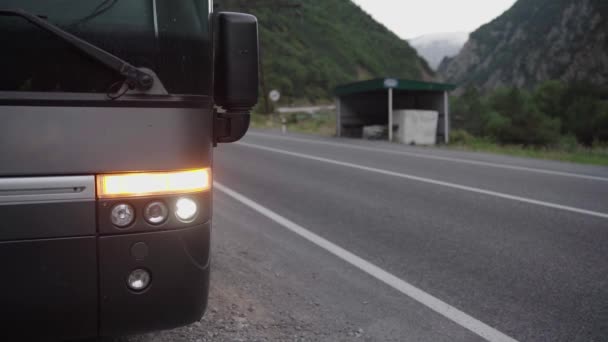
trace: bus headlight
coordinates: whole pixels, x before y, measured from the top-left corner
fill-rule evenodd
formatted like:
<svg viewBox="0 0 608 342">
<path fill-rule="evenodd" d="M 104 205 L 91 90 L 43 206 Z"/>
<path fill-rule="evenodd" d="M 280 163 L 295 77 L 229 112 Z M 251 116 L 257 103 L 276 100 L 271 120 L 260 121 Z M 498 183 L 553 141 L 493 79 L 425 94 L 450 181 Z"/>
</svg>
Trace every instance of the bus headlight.
<svg viewBox="0 0 608 342">
<path fill-rule="evenodd" d="M 147 222 L 153 225 L 159 225 L 165 222 L 168 217 L 169 211 L 167 207 L 164 203 L 159 201 L 148 203 L 144 209 L 144 217 Z"/>
<path fill-rule="evenodd" d="M 149 285 L 151 281 L 151 277 L 148 271 L 141 269 L 136 269 L 130 273 L 127 279 L 127 286 L 132 290 L 138 292 L 145 290 Z"/>
<path fill-rule="evenodd" d="M 175 207 L 175 213 L 178 219 L 183 222 L 187 223 L 193 221 L 196 216 L 198 212 L 198 207 L 195 201 L 189 198 L 181 198 L 177 200 Z"/>
<path fill-rule="evenodd" d="M 125 228 L 133 223 L 135 216 L 135 212 L 132 206 L 128 204 L 118 204 L 113 207 L 111 211 L 111 220 L 114 225 L 119 228 Z"/>
</svg>

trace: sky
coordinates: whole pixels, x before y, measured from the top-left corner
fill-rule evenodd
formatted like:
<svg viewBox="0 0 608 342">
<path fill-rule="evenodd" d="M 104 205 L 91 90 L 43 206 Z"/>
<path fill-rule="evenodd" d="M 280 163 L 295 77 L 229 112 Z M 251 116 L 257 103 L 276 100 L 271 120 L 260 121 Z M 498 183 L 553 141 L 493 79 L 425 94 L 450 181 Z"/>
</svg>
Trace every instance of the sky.
<svg viewBox="0 0 608 342">
<path fill-rule="evenodd" d="M 403 39 L 408 39 L 432 33 L 459 32 L 471 32 L 500 15 L 514 4 L 516 0 L 352 0 L 379 21 Z"/>
</svg>

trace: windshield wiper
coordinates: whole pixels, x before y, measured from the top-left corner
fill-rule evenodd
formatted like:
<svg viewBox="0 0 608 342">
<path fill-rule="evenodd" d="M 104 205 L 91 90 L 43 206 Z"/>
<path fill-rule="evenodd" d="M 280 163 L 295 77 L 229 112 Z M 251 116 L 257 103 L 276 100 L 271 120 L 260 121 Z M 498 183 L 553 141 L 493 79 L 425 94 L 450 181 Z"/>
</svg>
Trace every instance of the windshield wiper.
<svg viewBox="0 0 608 342">
<path fill-rule="evenodd" d="M 0 9 L 0 16 L 14 16 L 23 18 L 35 25 L 53 34 L 94 59 L 110 68 L 126 78 L 125 82 L 130 89 L 136 89 L 142 91 L 147 91 L 153 89 L 155 78 L 153 74 L 138 68 L 118 57 L 82 39 L 77 37 L 42 18 L 20 9 Z"/>
</svg>

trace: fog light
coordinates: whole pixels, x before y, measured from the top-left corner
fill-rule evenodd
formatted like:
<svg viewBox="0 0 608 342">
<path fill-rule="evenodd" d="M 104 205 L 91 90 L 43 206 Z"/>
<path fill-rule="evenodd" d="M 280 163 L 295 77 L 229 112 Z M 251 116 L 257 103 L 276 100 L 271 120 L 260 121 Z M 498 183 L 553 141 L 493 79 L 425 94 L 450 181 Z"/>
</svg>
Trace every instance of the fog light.
<svg viewBox="0 0 608 342">
<path fill-rule="evenodd" d="M 153 225 L 159 225 L 166 221 L 169 212 L 167 206 L 163 202 L 155 201 L 157 202 L 152 202 L 147 205 L 144 210 L 144 217 L 147 222 Z"/>
<path fill-rule="evenodd" d="M 183 222 L 189 222 L 193 221 L 196 216 L 198 211 L 197 204 L 192 199 L 186 198 L 179 198 L 176 203 L 176 210 L 175 212 L 178 219 Z"/>
<path fill-rule="evenodd" d="M 135 217 L 135 213 L 133 207 L 128 204 L 119 204 L 114 206 L 111 212 L 111 220 L 114 225 L 120 228 L 124 228 L 128 226 L 133 223 Z"/>
<path fill-rule="evenodd" d="M 130 273 L 127 279 L 127 284 L 130 289 L 134 291 L 142 291 L 146 289 L 149 285 L 151 281 L 151 277 L 149 273 L 145 270 L 141 269 L 137 269 Z"/>
</svg>

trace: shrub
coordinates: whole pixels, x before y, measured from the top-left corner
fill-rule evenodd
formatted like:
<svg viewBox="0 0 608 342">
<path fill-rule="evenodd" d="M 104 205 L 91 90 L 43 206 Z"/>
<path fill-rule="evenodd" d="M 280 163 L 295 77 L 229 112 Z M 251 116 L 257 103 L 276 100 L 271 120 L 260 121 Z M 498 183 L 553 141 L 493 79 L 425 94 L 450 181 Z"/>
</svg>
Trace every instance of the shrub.
<svg viewBox="0 0 608 342">
<path fill-rule="evenodd" d="M 608 105 L 600 101 L 589 96 L 583 96 L 573 100 L 565 112 L 565 119 L 567 123 L 567 131 L 575 135 L 579 141 L 587 146 L 591 146 L 594 140 L 604 141 L 608 140 Z"/>
<path fill-rule="evenodd" d="M 497 113 L 490 113 L 486 128 L 500 143 L 507 144 L 514 144 L 542 146 L 554 145 L 558 140 L 560 136 L 560 120 L 557 118 L 551 118 L 539 110 L 528 93 L 517 88 L 511 88 L 509 89 L 502 89 L 494 93 L 490 98 L 490 107 Z"/>
<path fill-rule="evenodd" d="M 468 87 L 460 98 L 457 98 L 452 104 L 452 112 L 459 122 L 456 122 L 456 126 L 464 130 L 473 135 L 480 136 L 484 134 L 484 129 L 486 122 L 485 114 L 487 113 L 488 109 L 487 104 L 477 89 L 473 87 Z"/>
<path fill-rule="evenodd" d="M 562 136 L 559 140 L 558 147 L 562 150 L 569 152 L 575 152 L 579 147 L 578 141 L 577 140 L 575 136 L 571 134 L 567 134 L 569 135 Z"/>
<path fill-rule="evenodd" d="M 494 140 L 498 140 L 505 135 L 509 128 L 511 124 L 511 120 L 508 118 L 495 111 L 490 111 L 486 116 L 486 124 L 484 129 L 485 135 L 494 139 Z"/>
<path fill-rule="evenodd" d="M 450 132 L 450 142 L 453 144 L 467 145 L 471 144 L 474 140 L 475 139 L 473 135 L 462 129 L 458 129 Z"/>
<path fill-rule="evenodd" d="M 550 117 L 564 119 L 564 102 L 568 89 L 564 83 L 557 81 L 546 81 L 536 88 L 533 94 L 533 101 L 539 110 Z"/>
</svg>

